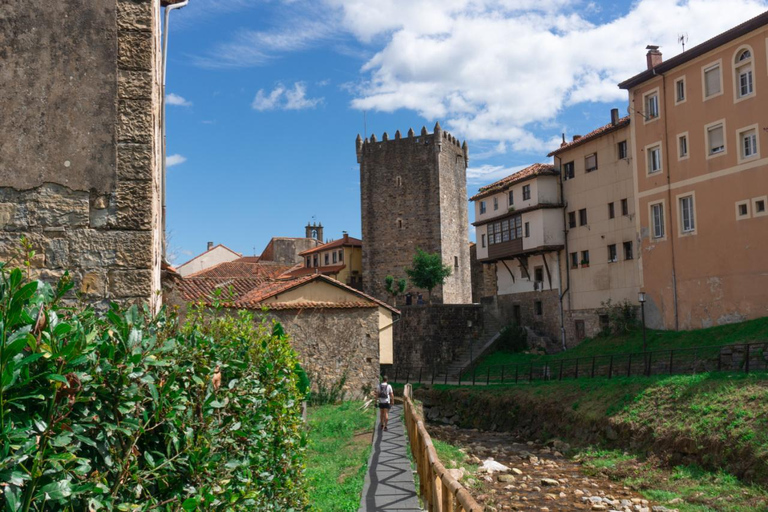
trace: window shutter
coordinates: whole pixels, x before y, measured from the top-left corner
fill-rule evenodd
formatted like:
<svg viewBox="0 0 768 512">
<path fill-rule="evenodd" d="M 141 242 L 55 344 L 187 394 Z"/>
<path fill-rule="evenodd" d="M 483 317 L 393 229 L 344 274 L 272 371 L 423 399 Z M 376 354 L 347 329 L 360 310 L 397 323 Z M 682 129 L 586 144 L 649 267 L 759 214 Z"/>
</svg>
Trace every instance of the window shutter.
<svg viewBox="0 0 768 512">
<path fill-rule="evenodd" d="M 722 126 L 718 126 L 709 130 L 710 150 L 724 147 L 723 130 Z"/>
<path fill-rule="evenodd" d="M 720 78 L 719 67 L 716 67 L 709 70 L 705 71 L 705 80 L 706 96 L 711 96 L 711 95 L 719 93 L 721 89 L 720 84 Z"/>
</svg>

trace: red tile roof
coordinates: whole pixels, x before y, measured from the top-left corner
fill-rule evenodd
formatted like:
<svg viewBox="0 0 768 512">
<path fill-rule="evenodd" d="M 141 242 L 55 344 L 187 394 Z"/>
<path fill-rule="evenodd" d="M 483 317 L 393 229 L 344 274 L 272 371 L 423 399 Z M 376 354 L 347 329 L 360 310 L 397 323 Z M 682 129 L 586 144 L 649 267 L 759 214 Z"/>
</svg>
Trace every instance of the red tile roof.
<svg viewBox="0 0 768 512">
<path fill-rule="evenodd" d="M 236 300 L 255 288 L 263 284 L 265 281 L 261 279 L 245 278 L 193 278 L 187 277 L 179 280 L 179 289 L 184 300 L 189 301 L 202 301 L 208 303 L 214 292 L 221 289 L 221 298 L 225 300 Z"/>
<path fill-rule="evenodd" d="M 594 130 L 586 135 L 560 146 L 559 148 L 549 153 L 547 156 L 551 156 L 556 155 L 607 134 L 629 125 L 630 123 L 630 116 L 626 116 L 619 119 L 615 125 L 610 123 Z"/>
<path fill-rule="evenodd" d="M 347 235 L 342 238 L 299 253 L 300 256 L 321 252 L 340 247 L 362 247 L 362 240 Z"/>
<path fill-rule="evenodd" d="M 477 194 L 469 199 L 472 201 L 488 196 L 501 191 L 516 183 L 537 177 L 543 175 L 558 175 L 558 173 L 551 164 L 546 164 L 536 163 L 489 185 L 480 188 Z"/>
<path fill-rule="evenodd" d="M 298 277 L 315 274 L 334 275 L 338 274 L 342 270 L 347 267 L 345 264 L 326 266 L 316 267 L 306 267 L 299 264 L 281 275 L 280 278 L 289 278 Z"/>
<path fill-rule="evenodd" d="M 240 258 L 229 262 L 224 262 L 187 276 L 187 278 L 195 278 L 199 277 L 214 278 L 245 278 L 268 279 L 274 278 L 292 268 L 287 265 L 282 265 L 270 262 L 256 263 L 248 261 L 246 258 Z"/>
<path fill-rule="evenodd" d="M 265 283 L 252 290 L 234 303 L 234 307 L 239 307 L 251 309 L 260 309 L 264 306 L 275 309 L 297 309 L 296 304 L 316 305 L 325 303 L 306 301 L 296 303 L 264 302 L 266 300 L 275 296 L 316 280 L 320 280 L 349 292 L 357 296 L 359 300 L 333 303 L 338 308 L 345 307 L 364 307 L 360 305 L 366 303 L 365 307 L 384 307 L 397 314 L 400 312 L 388 304 L 334 279 L 320 274 L 311 275 L 288 280 L 279 280 Z M 354 306 L 343 306 L 346 304 L 354 304 Z"/>
</svg>

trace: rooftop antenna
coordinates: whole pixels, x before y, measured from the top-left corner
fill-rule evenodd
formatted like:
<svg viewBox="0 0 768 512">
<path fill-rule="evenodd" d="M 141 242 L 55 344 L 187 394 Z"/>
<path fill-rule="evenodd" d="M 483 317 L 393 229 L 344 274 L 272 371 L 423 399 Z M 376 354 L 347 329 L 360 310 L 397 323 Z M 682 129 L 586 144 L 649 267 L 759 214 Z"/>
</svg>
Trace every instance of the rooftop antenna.
<svg viewBox="0 0 768 512">
<path fill-rule="evenodd" d="M 684 34 L 679 34 L 677 39 L 678 43 L 682 45 L 682 50 L 684 53 L 685 49 L 685 45 L 688 41 L 689 38 L 687 33 L 682 33 Z"/>
</svg>

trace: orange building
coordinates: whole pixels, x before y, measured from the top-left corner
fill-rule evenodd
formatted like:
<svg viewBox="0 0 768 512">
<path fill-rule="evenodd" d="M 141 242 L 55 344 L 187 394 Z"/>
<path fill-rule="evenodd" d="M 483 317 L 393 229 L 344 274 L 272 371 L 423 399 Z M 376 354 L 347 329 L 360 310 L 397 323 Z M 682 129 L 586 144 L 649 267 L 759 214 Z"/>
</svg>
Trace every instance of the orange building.
<svg viewBox="0 0 768 512">
<path fill-rule="evenodd" d="M 639 276 L 641 289 L 647 293 L 646 313 L 648 326 L 671 329 L 691 329 L 768 316 L 768 138 L 768 11 L 664 62 L 657 46 L 648 46 L 647 69 L 618 85 L 629 92 L 632 152 L 636 172 L 634 178 L 636 225 L 641 241 Z"/>
</svg>

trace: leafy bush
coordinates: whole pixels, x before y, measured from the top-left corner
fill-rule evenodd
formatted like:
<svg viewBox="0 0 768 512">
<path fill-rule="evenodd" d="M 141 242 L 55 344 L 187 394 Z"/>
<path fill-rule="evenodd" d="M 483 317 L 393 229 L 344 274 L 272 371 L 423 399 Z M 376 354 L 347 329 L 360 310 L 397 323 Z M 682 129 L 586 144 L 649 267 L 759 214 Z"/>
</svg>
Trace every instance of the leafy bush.
<svg viewBox="0 0 768 512">
<path fill-rule="evenodd" d="M 525 328 L 514 323 L 511 323 L 501 329 L 499 338 L 496 345 L 498 350 L 515 353 L 522 352 L 528 349 L 527 332 Z"/>
<path fill-rule="evenodd" d="M 608 332 L 604 332 L 605 335 L 616 334 L 623 334 L 629 332 L 638 326 L 637 311 L 637 307 L 627 300 L 614 304 L 610 298 L 606 301 L 601 302 L 601 305 L 608 317 L 609 323 L 609 328 Z"/>
<path fill-rule="evenodd" d="M 44 510 L 169 510 L 272 510 L 301 509 L 307 504 L 303 483 L 303 437 L 295 355 L 280 329 L 273 333 L 273 326 L 244 312 L 232 315 L 192 308 L 187 324 L 180 329 L 173 315 L 154 315 L 135 306 L 124 310 L 114 307 L 103 315 L 89 308 L 69 307 L 61 301 L 72 285 L 66 277 L 56 288 L 37 282 L 26 282 L 21 271 L 0 267 L 0 487 L 7 511 Z"/>
</svg>

